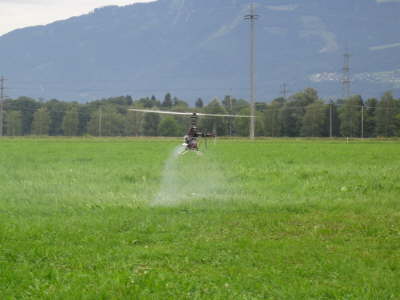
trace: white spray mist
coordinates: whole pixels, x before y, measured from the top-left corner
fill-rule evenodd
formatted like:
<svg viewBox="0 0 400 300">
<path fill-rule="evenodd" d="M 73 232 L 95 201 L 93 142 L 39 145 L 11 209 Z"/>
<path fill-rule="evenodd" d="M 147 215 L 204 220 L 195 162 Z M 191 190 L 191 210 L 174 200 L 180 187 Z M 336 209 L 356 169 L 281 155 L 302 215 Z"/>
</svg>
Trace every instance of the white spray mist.
<svg viewBox="0 0 400 300">
<path fill-rule="evenodd" d="M 211 151 L 206 152 L 204 155 L 197 155 L 196 152 L 190 151 L 183 155 L 179 154 L 183 152 L 184 146 L 180 146 L 175 148 L 166 162 L 164 167 L 160 189 L 159 193 L 151 203 L 154 206 L 170 206 L 204 200 L 207 201 L 226 199 L 228 188 L 224 176 L 217 163 L 213 158 Z"/>
</svg>

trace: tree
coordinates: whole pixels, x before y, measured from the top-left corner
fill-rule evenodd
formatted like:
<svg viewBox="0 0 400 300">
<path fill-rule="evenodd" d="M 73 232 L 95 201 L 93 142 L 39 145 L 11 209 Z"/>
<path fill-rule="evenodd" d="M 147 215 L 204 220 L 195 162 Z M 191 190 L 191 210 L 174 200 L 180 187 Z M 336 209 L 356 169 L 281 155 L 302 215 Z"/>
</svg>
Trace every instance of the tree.
<svg viewBox="0 0 400 300">
<path fill-rule="evenodd" d="M 77 136 L 79 132 L 79 115 L 76 107 L 71 107 L 66 113 L 63 120 L 62 127 L 64 135 L 65 136 Z"/>
<path fill-rule="evenodd" d="M 143 132 L 145 136 L 158 136 L 158 131 L 160 120 L 160 118 L 159 114 L 153 113 L 146 113 L 144 117 L 143 128 Z"/>
<path fill-rule="evenodd" d="M 356 95 L 344 100 L 343 101 L 339 110 L 340 126 L 340 135 L 347 137 L 359 137 L 361 134 L 361 107 L 363 104 L 362 96 Z"/>
<path fill-rule="evenodd" d="M 364 111 L 364 136 L 367 137 L 375 137 L 376 135 L 376 110 L 378 102 L 376 98 L 371 98 L 366 101 Z"/>
<path fill-rule="evenodd" d="M 180 132 L 179 127 L 177 122 L 173 117 L 169 116 L 167 116 L 159 123 L 159 127 L 158 131 L 160 136 L 165 136 L 172 137 L 179 136 L 180 134 Z"/>
<path fill-rule="evenodd" d="M 128 106 L 132 105 L 133 101 L 131 96 L 127 95 L 129 96 L 123 96 L 113 97 L 105 99 L 99 101 L 95 101 L 97 104 L 101 104 L 97 102 L 101 102 L 103 104 L 111 104 L 121 106 Z"/>
<path fill-rule="evenodd" d="M 107 105 L 108 106 L 101 107 L 92 113 L 91 118 L 88 124 L 88 131 L 91 135 L 96 136 L 123 136 L 126 131 L 125 127 L 126 123 L 126 119 L 121 114 L 117 113 L 115 106 Z"/>
<path fill-rule="evenodd" d="M 318 94 L 317 90 L 316 90 L 312 88 L 307 88 L 301 92 L 297 93 L 290 97 L 291 100 L 295 102 L 299 106 L 305 107 L 319 100 Z"/>
<path fill-rule="evenodd" d="M 20 111 L 22 115 L 22 135 L 26 135 L 30 134 L 32 130 L 31 126 L 32 126 L 34 112 L 38 110 L 41 106 L 41 103 L 40 103 L 34 99 L 26 97 L 20 97 L 20 98 L 8 102 L 7 109 L 10 110 Z"/>
<path fill-rule="evenodd" d="M 229 114 L 233 114 L 233 110 L 234 104 L 236 100 L 231 96 L 230 95 L 226 95 L 224 98 L 224 101 L 223 99 L 222 104 L 225 109 L 225 111 L 229 113 Z M 227 120 L 228 132 L 229 136 L 233 136 L 235 132 L 235 127 L 234 129 L 235 122 L 234 118 L 227 118 Z"/>
<path fill-rule="evenodd" d="M 62 101 L 60 101 L 56 99 L 52 99 L 44 104 L 44 106 L 48 112 L 49 114 L 50 120 L 49 135 L 53 136 L 62 135 L 63 133 L 63 121 L 65 113 L 66 109 L 67 111 L 68 104 Z"/>
<path fill-rule="evenodd" d="M 236 118 L 234 122 L 235 126 L 236 133 L 240 136 L 249 136 L 250 132 L 250 118 Z M 261 112 L 256 112 L 255 129 L 255 136 L 264 136 L 265 132 L 264 127 L 264 114 Z M 246 108 L 242 109 L 239 113 L 240 115 L 244 115 L 249 116 L 250 114 L 250 108 Z"/>
<path fill-rule="evenodd" d="M 88 132 L 88 126 L 91 116 L 91 110 L 89 105 L 85 104 L 80 104 L 77 106 L 78 112 L 78 116 L 79 120 L 78 124 L 78 135 L 86 135 Z"/>
<path fill-rule="evenodd" d="M 400 136 L 400 113 L 398 113 L 395 118 L 396 118 L 397 128 L 397 136 Z M 400 101 L 399 99 L 398 101 Z M 400 103 L 399 104 L 400 106 Z"/>
<path fill-rule="evenodd" d="M 234 104 L 235 104 L 236 99 L 235 99 L 230 95 L 226 95 L 223 100 L 222 103 L 223 106 L 227 112 L 232 113 Z"/>
<path fill-rule="evenodd" d="M 183 111 L 187 111 L 188 107 L 189 107 L 188 103 L 175 97 L 174 99 L 173 110 Z"/>
<path fill-rule="evenodd" d="M 8 111 L 5 116 L 5 120 L 6 134 L 9 136 L 18 136 L 22 134 L 22 113 L 19 111 Z"/>
<path fill-rule="evenodd" d="M 279 117 L 281 108 L 283 107 L 286 101 L 284 98 L 280 98 L 273 100 L 267 107 L 264 113 L 265 134 L 266 136 L 277 137 L 281 136 L 281 129 L 282 131 L 281 121 Z"/>
<path fill-rule="evenodd" d="M 397 102 L 393 97 L 393 96 L 390 92 L 386 92 L 382 97 L 380 102 L 378 103 L 376 111 L 376 132 L 378 136 L 388 136 L 386 137 L 395 136 L 398 134 L 398 128 L 397 123 L 398 121 L 396 117 L 400 111 L 399 106 Z"/>
<path fill-rule="evenodd" d="M 150 99 L 152 107 L 160 107 L 160 101 L 158 100 L 157 99 L 153 94 Z"/>
<path fill-rule="evenodd" d="M 227 134 L 227 129 L 228 119 L 226 118 L 206 117 L 201 120 L 201 127 L 208 132 L 215 132 L 217 135 L 222 136 Z M 210 102 L 207 106 L 204 107 L 204 112 L 210 114 L 226 114 L 226 111 L 218 99 L 214 99 L 214 100 Z"/>
<path fill-rule="evenodd" d="M 307 88 L 303 91 L 292 95 L 281 110 L 280 114 L 280 118 L 282 127 L 282 134 L 285 136 L 295 137 L 296 136 L 300 136 L 302 126 L 303 118 L 305 114 L 307 106 L 319 100 L 318 95 L 316 90 L 311 88 Z"/>
<path fill-rule="evenodd" d="M 202 99 L 200 98 L 198 98 L 195 104 L 195 107 L 198 108 L 203 108 L 204 104 Z"/>
<path fill-rule="evenodd" d="M 168 109 L 172 107 L 173 105 L 173 103 L 172 98 L 170 93 L 167 93 L 164 98 L 164 100 L 161 105 L 164 108 L 168 108 Z"/>
<path fill-rule="evenodd" d="M 302 123 L 301 132 L 301 136 L 308 137 L 318 137 L 327 136 L 328 134 L 327 126 L 328 122 L 328 106 L 321 101 L 316 102 L 311 104 L 306 107 L 306 111 Z"/>
<path fill-rule="evenodd" d="M 233 97 L 232 102 L 232 113 L 235 114 L 240 114 L 240 111 L 244 110 L 242 109 L 248 108 L 250 107 L 250 103 L 245 100 L 241 99 L 234 99 Z"/>
<path fill-rule="evenodd" d="M 126 125 L 126 135 L 131 136 L 137 136 L 141 135 L 142 131 L 142 127 L 144 118 L 144 114 L 140 112 L 130 111 L 129 110 L 126 116 L 126 120 L 127 124 Z"/>
<path fill-rule="evenodd" d="M 38 110 L 34 113 L 32 125 L 32 133 L 36 135 L 47 135 L 49 134 L 50 120 L 49 114 L 46 108 L 43 107 Z"/>
<path fill-rule="evenodd" d="M 133 103 L 136 106 L 141 106 L 139 107 L 149 108 L 158 107 L 160 106 L 160 102 L 155 98 L 155 96 L 150 97 L 152 98 L 142 98 L 138 100 Z"/>
<path fill-rule="evenodd" d="M 279 120 L 281 121 L 281 127 L 282 135 L 285 136 L 292 137 L 299 136 L 300 132 L 301 121 L 303 113 L 299 107 L 296 107 L 294 102 L 290 102 L 288 103 L 287 103 L 281 108 L 279 116 Z"/>
<path fill-rule="evenodd" d="M 332 136 L 335 137 L 340 136 L 340 120 L 338 106 L 336 102 L 331 101 L 329 105 L 329 114 L 332 114 Z M 331 117 L 329 116 L 328 118 L 330 119 Z"/>
</svg>

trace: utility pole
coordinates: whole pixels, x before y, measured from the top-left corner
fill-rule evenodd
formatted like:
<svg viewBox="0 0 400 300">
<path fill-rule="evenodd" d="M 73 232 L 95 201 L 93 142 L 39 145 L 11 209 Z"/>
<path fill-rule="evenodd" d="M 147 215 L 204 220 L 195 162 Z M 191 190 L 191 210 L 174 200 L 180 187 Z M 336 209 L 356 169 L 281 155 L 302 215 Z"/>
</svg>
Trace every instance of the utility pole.
<svg viewBox="0 0 400 300">
<path fill-rule="evenodd" d="M 312 111 L 312 137 L 314 137 L 314 133 L 315 121 L 315 108 L 313 108 Z"/>
<path fill-rule="evenodd" d="M 281 94 L 282 94 L 284 99 L 286 100 L 287 98 L 288 92 L 289 92 L 287 88 L 288 88 L 287 84 L 285 83 L 283 83 L 282 86 Z"/>
<path fill-rule="evenodd" d="M 351 55 L 346 46 L 346 50 L 344 56 L 343 74 L 342 80 L 341 83 L 342 83 L 343 95 L 344 98 L 349 98 L 351 94 L 351 88 L 350 69 L 350 59 Z"/>
<path fill-rule="evenodd" d="M 4 122 L 3 117 L 4 119 L 4 85 L 5 79 L 2 75 L 0 78 L 0 137 L 2 137 L 4 133 L 3 130 L 3 126 Z"/>
<path fill-rule="evenodd" d="M 330 138 L 334 137 L 333 136 L 333 123 L 332 125 L 333 119 L 333 104 L 331 99 L 330 103 L 329 108 L 330 106 Z"/>
<path fill-rule="evenodd" d="M 251 3 L 251 9 L 250 13 L 244 17 L 246 21 L 249 21 L 250 25 L 250 111 L 251 115 L 250 120 L 250 138 L 254 140 L 255 134 L 255 99 L 256 95 L 255 72 L 255 23 L 259 16 L 255 14 L 255 8 L 254 3 Z"/>
<path fill-rule="evenodd" d="M 361 107 L 361 137 L 363 140 L 364 136 L 364 104 L 362 104 Z"/>
<path fill-rule="evenodd" d="M 100 105 L 99 110 L 99 117 L 98 132 L 100 138 L 102 135 L 102 108 Z"/>
<path fill-rule="evenodd" d="M 232 135 L 232 123 L 233 119 L 231 118 L 229 118 L 229 134 L 231 138 Z M 232 114 L 233 113 L 232 106 L 232 99 L 231 95 L 228 96 L 229 98 L 230 112 L 228 113 Z"/>
</svg>

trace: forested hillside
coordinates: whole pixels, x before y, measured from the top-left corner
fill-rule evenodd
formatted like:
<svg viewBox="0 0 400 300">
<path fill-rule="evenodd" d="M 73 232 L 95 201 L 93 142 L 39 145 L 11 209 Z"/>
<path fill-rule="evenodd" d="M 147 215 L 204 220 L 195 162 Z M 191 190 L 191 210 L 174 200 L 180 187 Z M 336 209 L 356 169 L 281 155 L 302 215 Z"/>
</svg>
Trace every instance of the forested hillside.
<svg viewBox="0 0 400 300">
<path fill-rule="evenodd" d="M 248 97 L 249 25 L 243 18 L 249 11 L 249 0 L 161 0 L 152 2 L 130 5 L 123 7 L 112 6 L 97 9 L 88 14 L 44 26 L 32 27 L 14 31 L 0 37 L 0 75 L 7 77 L 8 95 L 15 97 L 28 94 L 36 98 L 50 99 L 55 98 L 84 102 L 106 97 L 129 94 L 137 98 L 144 97 L 151 93 L 160 98 L 167 92 L 178 94 L 193 104 L 197 96 L 211 98 L 222 93 L 233 93 L 239 97 Z M 378 96 L 387 90 L 393 90 L 397 97 L 400 86 L 400 63 L 399 54 L 400 40 L 398 36 L 400 3 L 391 1 L 363 0 L 306 0 L 264 0 L 256 2 L 256 12 L 259 16 L 256 25 L 257 98 L 261 101 L 268 101 L 280 95 L 282 83 L 288 83 L 290 91 L 297 91 L 306 86 L 317 88 L 322 96 L 342 97 L 340 85 L 343 63 L 343 55 L 347 46 L 351 54 L 350 67 L 353 92 L 371 97 Z"/>
<path fill-rule="evenodd" d="M 249 115 L 249 105 L 247 101 L 227 95 L 223 100 L 213 99 L 206 104 L 200 97 L 192 108 L 186 102 L 168 93 L 161 100 L 153 96 L 134 100 L 130 95 L 99 100 L 84 104 L 57 100 L 41 101 L 26 97 L 6 100 L 4 104 L 4 129 L 7 136 L 35 135 L 68 136 L 183 136 L 189 125 L 188 118 L 177 116 L 161 116 L 157 114 L 127 111 L 131 108 L 141 108 L 180 111 L 192 111 L 223 114 L 241 114 Z M 326 137 L 330 136 L 355 137 L 400 136 L 400 99 L 395 99 L 391 93 L 386 93 L 379 99 L 364 99 L 358 95 L 332 102 L 320 98 L 315 89 L 308 88 L 287 98 L 278 98 L 269 103 L 257 103 L 256 136 L 278 137 L 282 136 L 293 137 Z M 202 118 L 199 125 L 210 132 L 214 132 L 219 136 L 247 136 L 249 131 L 249 123 L 247 119 L 215 118 Z"/>
</svg>

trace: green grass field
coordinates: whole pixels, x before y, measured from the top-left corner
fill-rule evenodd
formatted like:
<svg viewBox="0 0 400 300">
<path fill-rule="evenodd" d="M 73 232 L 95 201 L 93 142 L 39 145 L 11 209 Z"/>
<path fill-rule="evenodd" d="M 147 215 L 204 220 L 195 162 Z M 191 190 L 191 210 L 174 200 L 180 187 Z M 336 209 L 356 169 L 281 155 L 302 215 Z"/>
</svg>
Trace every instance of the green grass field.
<svg viewBox="0 0 400 300">
<path fill-rule="evenodd" d="M 210 145 L 202 157 L 191 153 L 174 159 L 171 154 L 180 141 L 156 139 L 0 139 L 0 299 L 400 299 L 400 141 L 356 141 L 304 140 L 222 140 Z"/>
</svg>

